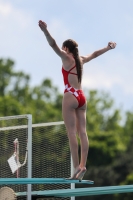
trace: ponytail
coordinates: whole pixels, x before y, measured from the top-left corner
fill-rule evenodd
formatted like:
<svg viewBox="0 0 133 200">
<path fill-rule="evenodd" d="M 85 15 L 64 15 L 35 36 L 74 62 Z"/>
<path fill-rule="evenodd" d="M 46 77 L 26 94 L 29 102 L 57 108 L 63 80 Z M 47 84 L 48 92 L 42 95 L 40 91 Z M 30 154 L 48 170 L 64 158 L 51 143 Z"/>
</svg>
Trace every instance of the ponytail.
<svg viewBox="0 0 133 200">
<path fill-rule="evenodd" d="M 74 59 L 75 59 L 77 72 L 78 78 L 78 82 L 80 82 L 81 84 L 82 76 L 82 72 L 81 63 L 79 55 L 79 52 L 77 47 L 75 47 L 73 51 Z"/>
</svg>

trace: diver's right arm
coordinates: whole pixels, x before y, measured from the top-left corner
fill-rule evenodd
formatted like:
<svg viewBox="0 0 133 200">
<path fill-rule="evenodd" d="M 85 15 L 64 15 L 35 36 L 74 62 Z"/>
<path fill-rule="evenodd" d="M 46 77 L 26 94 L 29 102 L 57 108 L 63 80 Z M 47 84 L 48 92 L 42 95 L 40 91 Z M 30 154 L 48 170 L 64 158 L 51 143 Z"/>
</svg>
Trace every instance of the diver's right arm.
<svg viewBox="0 0 133 200">
<path fill-rule="evenodd" d="M 56 53 L 56 54 L 62 58 L 66 56 L 64 51 L 58 47 L 58 45 L 56 43 L 55 39 L 52 37 L 47 29 L 47 24 L 44 22 L 40 20 L 38 24 L 40 28 L 43 32 L 49 44 L 53 49 Z"/>
</svg>

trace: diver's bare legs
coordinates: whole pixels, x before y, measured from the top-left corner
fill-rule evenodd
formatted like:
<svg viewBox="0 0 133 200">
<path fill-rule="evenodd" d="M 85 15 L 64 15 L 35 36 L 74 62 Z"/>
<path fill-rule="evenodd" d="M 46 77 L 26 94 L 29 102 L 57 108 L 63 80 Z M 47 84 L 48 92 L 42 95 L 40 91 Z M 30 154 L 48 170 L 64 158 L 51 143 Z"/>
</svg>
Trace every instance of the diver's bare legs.
<svg viewBox="0 0 133 200">
<path fill-rule="evenodd" d="M 69 140 L 70 148 L 71 153 L 73 162 L 74 170 L 74 172 L 71 178 L 73 179 L 77 179 L 81 178 L 81 176 L 86 169 L 86 163 L 88 152 L 88 139 L 86 133 L 86 128 L 85 111 L 86 105 L 79 109 L 77 109 L 78 105 L 77 99 L 70 93 L 68 92 L 64 94 L 65 96 L 65 98 L 63 98 L 62 107 L 62 111 L 63 117 L 67 131 Z M 77 129 L 77 121 L 81 120 L 81 122 L 79 124 L 79 135 L 81 143 L 81 156 L 80 165 L 79 163 L 78 148 L 78 144 L 76 135 Z"/>
</svg>

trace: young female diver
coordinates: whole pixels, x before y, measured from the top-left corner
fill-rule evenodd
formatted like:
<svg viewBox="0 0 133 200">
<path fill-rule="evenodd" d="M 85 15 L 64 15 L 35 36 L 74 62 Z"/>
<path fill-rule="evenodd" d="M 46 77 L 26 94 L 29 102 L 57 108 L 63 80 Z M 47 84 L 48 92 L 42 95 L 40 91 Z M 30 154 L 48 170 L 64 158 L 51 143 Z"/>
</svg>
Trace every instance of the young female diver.
<svg viewBox="0 0 133 200">
<path fill-rule="evenodd" d="M 70 179 L 77 179 L 82 180 L 83 177 L 86 171 L 86 164 L 88 152 L 89 145 L 88 143 L 88 139 L 86 131 L 86 99 L 82 90 L 82 86 L 81 85 L 82 81 L 82 77 L 83 65 L 93 59 L 110 50 L 110 49 L 114 49 L 116 47 L 116 43 L 114 42 L 109 42 L 107 46 L 106 47 L 96 51 L 93 53 L 89 55 L 85 56 L 79 56 L 78 45 L 74 40 L 70 39 L 67 40 L 63 42 L 62 48 L 59 48 L 55 41 L 47 29 L 47 24 L 44 22 L 40 20 L 39 22 L 39 26 L 43 32 L 49 44 L 58 56 L 61 58 L 62 62 L 62 72 L 64 80 L 65 87 L 63 99 L 62 104 L 62 113 L 65 125 L 67 130 L 69 141 L 70 149 L 72 157 L 74 169 L 74 173 Z M 81 158 L 79 163 L 78 149 L 78 145 L 76 135 L 77 132 L 80 139 L 81 147 Z"/>
</svg>

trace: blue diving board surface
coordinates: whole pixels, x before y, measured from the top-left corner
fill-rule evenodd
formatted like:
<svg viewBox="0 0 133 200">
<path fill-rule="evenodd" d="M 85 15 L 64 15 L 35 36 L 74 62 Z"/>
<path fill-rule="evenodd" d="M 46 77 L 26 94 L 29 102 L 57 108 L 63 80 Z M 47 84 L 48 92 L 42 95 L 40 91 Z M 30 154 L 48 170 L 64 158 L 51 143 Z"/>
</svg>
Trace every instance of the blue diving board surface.
<svg viewBox="0 0 133 200">
<path fill-rule="evenodd" d="M 32 191 L 31 195 L 39 196 L 56 197 L 62 197 L 85 196 L 101 195 L 110 194 L 126 193 L 130 193 L 133 192 L 133 185 L 125 185 L 123 186 L 112 186 L 98 187 L 84 188 L 68 189 L 62 189 L 41 191 Z M 16 193 L 16 196 L 22 196 L 27 194 L 23 192 L 18 192 L 20 193 Z"/>
<path fill-rule="evenodd" d="M 94 181 L 88 180 L 84 180 L 80 181 L 78 180 L 73 180 L 62 178 L 0 178 L 0 185 L 4 185 L 17 184 L 69 184 L 73 183 L 77 184 L 81 183 L 79 184 L 94 184 Z"/>
</svg>

